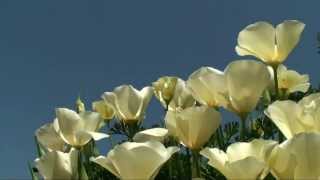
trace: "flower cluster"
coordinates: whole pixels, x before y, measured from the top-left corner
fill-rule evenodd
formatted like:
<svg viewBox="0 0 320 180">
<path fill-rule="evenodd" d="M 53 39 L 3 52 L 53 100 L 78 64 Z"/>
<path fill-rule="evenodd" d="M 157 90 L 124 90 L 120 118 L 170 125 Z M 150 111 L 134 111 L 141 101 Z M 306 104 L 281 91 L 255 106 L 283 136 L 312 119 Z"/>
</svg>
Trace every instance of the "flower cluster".
<svg viewBox="0 0 320 180">
<path fill-rule="evenodd" d="M 161 77 L 150 85 L 139 90 L 130 85 L 124 85 L 117 87 L 111 92 L 102 93 L 101 99 L 92 103 L 92 111 L 88 111 L 79 97 L 76 103 L 76 110 L 65 108 L 57 108 L 53 122 L 42 126 L 35 133 L 38 153 L 38 157 L 30 166 L 32 177 L 36 179 L 41 176 L 45 179 L 126 179 L 188 179 L 192 178 L 215 179 L 223 178 L 232 179 L 262 179 L 267 177 L 281 179 L 320 179 L 320 173 L 320 113 L 320 93 L 314 93 L 311 89 L 308 75 L 303 75 L 284 66 L 283 63 L 298 43 L 305 24 L 295 20 L 287 20 L 275 27 L 267 22 L 257 22 L 246 27 L 239 33 L 235 50 L 239 56 L 250 56 L 251 59 L 235 60 L 228 64 L 224 70 L 219 70 L 212 67 L 202 67 L 191 74 L 187 80 L 172 76 Z M 149 103 L 153 95 L 158 99 L 165 112 L 163 120 L 148 130 L 143 125 Z M 111 148 L 105 157 L 100 154 L 95 142 L 106 138 Z M 223 109 L 235 114 L 240 119 L 235 121 L 224 120 L 221 113 Z"/>
</svg>

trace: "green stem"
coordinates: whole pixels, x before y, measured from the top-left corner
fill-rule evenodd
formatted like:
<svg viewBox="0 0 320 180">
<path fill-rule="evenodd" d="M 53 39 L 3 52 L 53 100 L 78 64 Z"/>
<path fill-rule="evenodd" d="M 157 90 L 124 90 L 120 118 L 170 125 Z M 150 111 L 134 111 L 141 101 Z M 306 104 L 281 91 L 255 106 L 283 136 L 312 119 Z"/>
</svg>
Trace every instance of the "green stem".
<svg viewBox="0 0 320 180">
<path fill-rule="evenodd" d="M 278 74 L 277 72 L 278 66 L 272 66 L 274 74 L 274 78 L 275 88 L 276 93 L 275 96 L 276 94 L 275 100 L 279 100 L 281 98 L 279 93 L 278 80 Z M 282 133 L 278 128 L 278 141 L 281 142 L 282 142 L 284 138 Z"/>
<path fill-rule="evenodd" d="M 279 99 L 279 94 L 278 79 L 278 72 L 277 74 L 278 65 L 274 65 L 276 66 L 272 66 L 274 74 L 274 78 L 275 90 L 275 95 L 276 97 L 275 98 L 276 100 Z"/>
<path fill-rule="evenodd" d="M 240 115 L 239 131 L 240 135 L 240 141 L 244 142 L 246 139 L 246 117 L 248 116 L 244 115 Z"/>
<path fill-rule="evenodd" d="M 82 151 L 83 150 L 79 149 L 78 156 L 78 179 L 81 180 L 82 178 Z"/>
<path fill-rule="evenodd" d="M 188 177 L 191 177 L 192 168 L 191 165 L 191 158 L 190 151 L 187 147 L 186 149 L 186 153 L 188 161 L 187 160 L 188 164 L 188 167 L 186 168 L 190 169 L 186 172 L 188 172 Z"/>
<path fill-rule="evenodd" d="M 201 176 L 200 169 L 199 156 L 199 152 L 197 151 L 192 151 L 192 178 L 200 178 Z"/>
</svg>

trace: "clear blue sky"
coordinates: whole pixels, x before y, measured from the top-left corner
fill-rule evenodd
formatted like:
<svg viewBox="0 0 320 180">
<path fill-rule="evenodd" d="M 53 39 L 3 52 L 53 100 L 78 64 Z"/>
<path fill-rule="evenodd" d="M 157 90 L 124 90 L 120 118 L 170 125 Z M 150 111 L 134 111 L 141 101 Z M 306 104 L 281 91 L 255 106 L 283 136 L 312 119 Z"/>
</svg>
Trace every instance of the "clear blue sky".
<svg viewBox="0 0 320 180">
<path fill-rule="evenodd" d="M 33 140 L 33 133 L 38 127 L 54 118 L 54 108 L 62 106 L 71 107 L 80 90 L 88 102 L 99 98 L 104 91 L 110 91 L 116 86 L 126 83 L 130 83 L 140 88 L 148 84 L 163 75 L 175 75 L 185 78 L 192 72 L 201 66 L 208 65 L 223 69 L 231 60 L 240 59 L 234 51 L 237 34 L 243 27 L 258 20 L 266 20 L 274 23 L 278 23 L 286 19 L 297 19 L 306 23 L 306 28 L 299 46 L 290 56 L 286 64 L 300 72 L 309 73 L 314 84 L 319 81 L 320 56 L 317 52 L 316 32 L 320 30 L 320 2 L 309 0 L 304 1 L 284 0 L 247 1 L 215 0 L 163 0 L 159 1 L 143 0 L 116 0 L 112 1 L 92 0 L 67 0 L 0 0 L 0 97 L 1 105 L 0 112 L 1 116 L 0 147 L 0 178 L 28 178 L 27 160 L 33 160 L 35 150 Z M 159 105 L 154 99 L 148 111 L 147 123 L 161 119 L 161 110 Z"/>
</svg>

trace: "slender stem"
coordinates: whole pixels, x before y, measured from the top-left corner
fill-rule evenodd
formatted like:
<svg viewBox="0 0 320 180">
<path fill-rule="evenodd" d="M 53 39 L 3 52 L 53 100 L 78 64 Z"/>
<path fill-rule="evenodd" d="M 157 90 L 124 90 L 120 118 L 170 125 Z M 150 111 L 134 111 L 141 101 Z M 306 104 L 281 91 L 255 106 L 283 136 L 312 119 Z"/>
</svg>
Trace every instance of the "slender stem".
<svg viewBox="0 0 320 180">
<path fill-rule="evenodd" d="M 274 78 L 275 88 L 276 93 L 275 96 L 276 94 L 275 100 L 279 100 L 281 98 L 279 93 L 278 80 L 278 74 L 277 72 L 278 66 L 272 66 L 274 74 Z M 281 142 L 282 142 L 284 138 L 282 133 L 279 129 L 278 132 L 278 141 Z"/>
<path fill-rule="evenodd" d="M 78 154 L 78 168 L 77 166 L 78 170 L 78 179 L 81 180 L 82 178 L 82 151 L 80 147 Z"/>
<path fill-rule="evenodd" d="M 240 135 L 240 141 L 244 142 L 246 139 L 246 119 L 247 115 L 240 115 L 240 120 L 239 127 L 240 131 L 239 129 Z"/>
<path fill-rule="evenodd" d="M 279 97 L 279 93 L 278 80 L 278 72 L 277 74 L 278 65 L 274 65 L 276 66 L 272 66 L 274 74 L 274 78 L 275 90 L 276 101 Z"/>
<path fill-rule="evenodd" d="M 199 152 L 197 151 L 192 151 L 192 178 L 200 178 L 201 176 L 200 169 L 199 156 Z"/>
<path fill-rule="evenodd" d="M 177 177 L 183 177 L 184 176 L 183 167 L 184 167 L 183 164 L 183 159 L 181 159 L 181 154 L 179 153 L 176 154 L 177 159 L 176 163 L 177 161 L 177 165 L 178 171 Z M 178 145 L 176 146 L 180 146 L 179 143 L 177 143 Z"/>
<path fill-rule="evenodd" d="M 186 172 L 188 172 L 188 177 L 191 177 L 192 168 L 191 165 L 191 158 L 190 151 L 187 147 L 186 149 L 186 153 L 188 161 L 187 160 L 188 164 L 188 169 L 190 169 Z"/>
</svg>

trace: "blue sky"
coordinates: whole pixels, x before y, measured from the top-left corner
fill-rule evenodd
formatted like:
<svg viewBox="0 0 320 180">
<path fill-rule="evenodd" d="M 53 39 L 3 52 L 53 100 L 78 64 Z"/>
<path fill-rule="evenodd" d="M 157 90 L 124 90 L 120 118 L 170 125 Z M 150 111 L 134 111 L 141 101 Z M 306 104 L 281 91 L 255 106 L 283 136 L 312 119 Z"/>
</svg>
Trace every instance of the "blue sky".
<svg viewBox="0 0 320 180">
<path fill-rule="evenodd" d="M 73 1 L 57 0 L 53 1 L 35 0 L 0 0 L 0 95 L 1 105 L 0 112 L 1 116 L 0 147 L 0 178 L 28 178 L 27 161 L 35 159 L 35 150 L 33 140 L 33 134 L 36 129 L 43 124 L 51 121 L 54 117 L 54 107 L 72 107 L 77 95 L 80 91 L 87 102 L 98 99 L 104 91 L 110 91 L 115 87 L 122 84 L 131 84 L 139 88 L 148 85 L 162 75 L 176 75 L 186 79 L 191 72 L 202 66 L 211 66 L 222 69 L 232 60 L 243 59 L 237 56 L 234 49 L 238 32 L 247 25 L 259 20 L 265 20 L 276 24 L 288 19 L 298 19 L 307 24 L 299 45 L 289 57 L 285 64 L 303 73 L 309 73 L 315 86 L 320 81 L 319 70 L 320 65 L 317 51 L 316 32 L 320 31 L 319 15 L 320 1 L 268 0 L 263 1 L 249 0 L 234 1 L 228 0 L 203 0 L 199 1 L 191 0 L 167 0 L 155 1 L 145 0 L 97 1 L 81 0 Z M 160 106 L 154 99 L 149 107 L 146 123 L 151 123 L 159 120 L 162 115 Z"/>
</svg>

